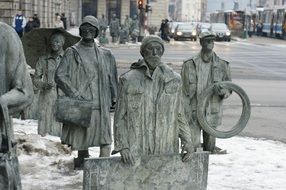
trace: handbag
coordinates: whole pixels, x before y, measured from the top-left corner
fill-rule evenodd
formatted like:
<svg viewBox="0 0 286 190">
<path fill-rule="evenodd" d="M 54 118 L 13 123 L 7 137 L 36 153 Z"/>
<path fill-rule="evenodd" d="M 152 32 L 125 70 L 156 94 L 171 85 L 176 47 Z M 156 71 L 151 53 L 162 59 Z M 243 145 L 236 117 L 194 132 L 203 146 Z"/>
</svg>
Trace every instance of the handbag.
<svg viewBox="0 0 286 190">
<path fill-rule="evenodd" d="M 75 99 L 65 96 L 61 97 L 58 97 L 55 104 L 56 108 L 55 116 L 57 121 L 61 122 L 65 124 L 69 124 L 78 126 L 86 128 L 90 127 L 90 124 L 93 107 L 93 103 L 91 101 L 79 100 Z"/>
<path fill-rule="evenodd" d="M 9 114 L 8 109 L 6 106 L 0 105 L 2 114 L 1 117 L 2 125 L 6 134 L 2 134 L 2 142 L 0 145 L 0 189 L 11 190 L 21 190 L 21 183 L 19 171 L 19 164 L 18 159 L 16 155 L 12 155 L 12 143 L 11 136 L 12 134 L 10 130 L 11 130 L 11 126 Z"/>
</svg>

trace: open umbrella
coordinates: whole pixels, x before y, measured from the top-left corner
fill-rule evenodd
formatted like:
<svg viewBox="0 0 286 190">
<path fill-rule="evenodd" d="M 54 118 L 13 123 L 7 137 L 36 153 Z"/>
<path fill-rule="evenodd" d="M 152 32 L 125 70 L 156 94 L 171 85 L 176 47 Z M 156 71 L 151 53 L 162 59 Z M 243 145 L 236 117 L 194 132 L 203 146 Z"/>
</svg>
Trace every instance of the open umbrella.
<svg viewBox="0 0 286 190">
<path fill-rule="evenodd" d="M 69 33 L 62 28 L 37 28 L 39 29 L 34 29 L 22 37 L 22 41 L 25 55 L 27 63 L 33 68 L 35 68 L 35 66 L 40 56 L 46 55 L 49 51 L 50 49 L 49 45 L 50 37 L 55 33 L 60 33 L 64 35 L 65 37 L 65 43 L 63 48 L 65 49 L 73 45 L 79 41 L 80 37 L 75 36 Z"/>
</svg>

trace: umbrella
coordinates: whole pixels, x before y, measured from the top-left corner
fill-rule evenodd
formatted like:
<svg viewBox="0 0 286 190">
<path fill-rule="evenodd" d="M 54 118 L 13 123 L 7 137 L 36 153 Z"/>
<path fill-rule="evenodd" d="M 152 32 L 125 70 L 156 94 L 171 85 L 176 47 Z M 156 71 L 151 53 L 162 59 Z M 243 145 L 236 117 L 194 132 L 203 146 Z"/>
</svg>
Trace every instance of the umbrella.
<svg viewBox="0 0 286 190">
<path fill-rule="evenodd" d="M 69 33 L 62 28 L 37 28 L 24 35 L 21 40 L 22 40 L 25 55 L 27 63 L 33 68 L 35 68 L 35 66 L 40 56 L 46 55 L 49 51 L 49 45 L 50 37 L 55 33 L 60 33 L 64 35 L 65 37 L 65 43 L 63 48 L 65 49 L 73 45 L 79 41 L 80 37 L 75 36 Z"/>
</svg>

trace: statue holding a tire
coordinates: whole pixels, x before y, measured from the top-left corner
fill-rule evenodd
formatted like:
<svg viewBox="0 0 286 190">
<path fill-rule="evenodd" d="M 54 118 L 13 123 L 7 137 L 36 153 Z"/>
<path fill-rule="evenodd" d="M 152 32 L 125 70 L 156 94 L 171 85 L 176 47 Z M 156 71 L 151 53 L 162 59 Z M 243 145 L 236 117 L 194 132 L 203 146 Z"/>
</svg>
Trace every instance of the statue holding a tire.
<svg viewBox="0 0 286 190">
<path fill-rule="evenodd" d="M 241 132 L 246 125 L 250 116 L 250 102 L 248 97 L 242 88 L 231 82 L 231 74 L 228 62 L 218 57 L 213 50 L 215 35 L 211 32 L 207 31 L 201 33 L 199 37 L 201 46 L 202 48 L 200 52 L 194 56 L 184 61 L 181 73 L 183 84 L 183 97 L 185 114 L 192 132 L 192 140 L 195 147 L 198 148 L 202 146 L 205 151 L 218 154 L 227 152 L 215 146 L 216 142 L 216 138 L 229 138 Z M 242 102 L 242 113 L 237 123 L 231 129 L 226 131 L 218 130 L 217 126 L 222 125 L 222 117 L 223 109 L 222 111 L 223 100 L 227 98 L 235 92 L 240 98 Z M 201 132 L 203 132 L 203 141 L 201 145 Z"/>
</svg>

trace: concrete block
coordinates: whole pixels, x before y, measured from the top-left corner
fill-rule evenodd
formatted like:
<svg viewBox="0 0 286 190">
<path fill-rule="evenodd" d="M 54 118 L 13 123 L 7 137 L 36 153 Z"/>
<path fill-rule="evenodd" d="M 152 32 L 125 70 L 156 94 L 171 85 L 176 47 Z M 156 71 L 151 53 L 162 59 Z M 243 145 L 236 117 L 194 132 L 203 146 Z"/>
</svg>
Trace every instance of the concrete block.
<svg viewBox="0 0 286 190">
<path fill-rule="evenodd" d="M 134 166 L 130 166 L 123 163 L 120 157 L 100 158 L 85 159 L 84 168 L 84 176 L 83 189 L 86 190 L 157 190 L 207 190 L 207 180 L 209 156 L 208 152 L 201 152 L 199 153 L 195 153 L 192 159 L 188 162 L 182 162 L 181 155 L 164 155 L 144 156 L 137 159 Z"/>
</svg>

